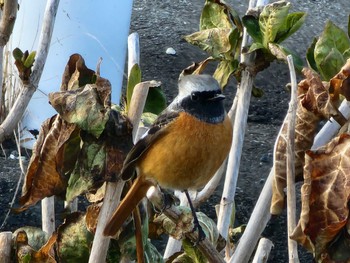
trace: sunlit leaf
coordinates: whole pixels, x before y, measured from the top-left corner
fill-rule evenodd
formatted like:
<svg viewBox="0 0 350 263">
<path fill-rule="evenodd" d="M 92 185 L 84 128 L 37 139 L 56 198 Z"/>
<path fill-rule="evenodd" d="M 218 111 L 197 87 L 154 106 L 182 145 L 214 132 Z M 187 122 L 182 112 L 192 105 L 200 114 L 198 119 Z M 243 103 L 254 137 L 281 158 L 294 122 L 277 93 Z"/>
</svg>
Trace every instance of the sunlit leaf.
<svg viewBox="0 0 350 263">
<path fill-rule="evenodd" d="M 290 8 L 290 3 L 285 1 L 279 1 L 265 6 L 262 11 L 259 17 L 259 24 L 260 28 L 263 38 L 263 44 L 266 48 L 270 42 L 275 42 L 278 32 L 285 22 L 286 17 L 288 16 L 288 12 Z"/>
<path fill-rule="evenodd" d="M 84 88 L 79 88 L 75 90 L 67 92 L 68 91 L 49 93 L 49 100 L 51 104 L 64 120 L 69 123 L 73 123 L 83 130 L 93 135 L 98 138 L 104 130 L 109 117 L 110 108 L 102 104 L 97 85 L 91 84 L 93 85 L 85 85 Z"/>
<path fill-rule="evenodd" d="M 219 58 L 223 56 L 223 55 L 231 50 L 230 35 L 234 30 L 227 28 L 211 28 L 213 29 L 208 29 L 193 33 L 193 34 L 185 36 L 184 39 L 188 42 L 192 44 L 197 46 L 207 52 L 215 58 Z"/>
<path fill-rule="evenodd" d="M 282 25 L 279 29 L 276 36 L 275 41 L 276 43 L 280 43 L 286 39 L 298 30 L 302 26 L 305 21 L 306 17 L 306 13 L 300 12 L 294 12 L 296 13 L 291 13 L 287 15 L 287 17 Z"/>
<path fill-rule="evenodd" d="M 35 60 L 36 52 L 34 51 L 32 51 L 25 60 L 23 64 L 26 68 L 29 68 L 33 66 Z"/>
<path fill-rule="evenodd" d="M 213 1 L 207 0 L 203 8 L 200 19 L 200 30 L 203 30 L 215 28 L 232 28 L 233 26 L 233 22 L 229 14 L 230 14 L 230 10 L 228 6 L 224 4 L 219 1 Z"/>
<path fill-rule="evenodd" d="M 58 228 L 58 232 L 57 249 L 60 262 L 88 262 L 93 236 L 87 229 L 85 225 L 85 216 L 82 214 L 77 212 L 70 215 L 66 218 L 64 224 Z"/>
<path fill-rule="evenodd" d="M 238 67 L 239 66 L 239 62 L 235 60 L 234 61 L 222 60 L 221 60 L 218 65 L 213 75 L 214 78 L 219 82 L 220 86 L 222 89 L 226 86 L 228 82 L 230 77 Z"/>
<path fill-rule="evenodd" d="M 338 72 L 345 62 L 348 57 L 344 57 L 344 52 L 350 48 L 350 42 L 349 38 L 345 32 L 340 28 L 334 24 L 330 21 L 328 21 L 325 26 L 324 30 L 320 37 L 315 46 L 314 55 L 317 67 L 322 76 L 326 80 L 328 80 L 334 76 Z"/>
</svg>

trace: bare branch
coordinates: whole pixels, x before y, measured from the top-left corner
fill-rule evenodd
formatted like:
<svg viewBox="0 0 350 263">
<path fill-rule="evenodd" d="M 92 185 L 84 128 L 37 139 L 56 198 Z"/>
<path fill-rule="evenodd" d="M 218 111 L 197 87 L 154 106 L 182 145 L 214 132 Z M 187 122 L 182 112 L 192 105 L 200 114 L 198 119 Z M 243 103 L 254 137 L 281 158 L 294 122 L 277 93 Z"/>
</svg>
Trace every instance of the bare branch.
<svg viewBox="0 0 350 263">
<path fill-rule="evenodd" d="M 297 247 L 296 241 L 289 238 L 293 231 L 296 225 L 296 205 L 295 182 L 295 154 L 294 150 L 295 146 L 295 124 L 296 120 L 297 100 L 297 84 L 295 70 L 292 57 L 293 56 L 289 55 L 287 57 L 291 80 L 291 98 L 289 106 L 288 115 L 289 115 L 288 119 L 287 148 L 287 214 L 288 222 L 287 220 L 288 232 L 288 242 L 289 262 L 299 262 Z"/>
</svg>

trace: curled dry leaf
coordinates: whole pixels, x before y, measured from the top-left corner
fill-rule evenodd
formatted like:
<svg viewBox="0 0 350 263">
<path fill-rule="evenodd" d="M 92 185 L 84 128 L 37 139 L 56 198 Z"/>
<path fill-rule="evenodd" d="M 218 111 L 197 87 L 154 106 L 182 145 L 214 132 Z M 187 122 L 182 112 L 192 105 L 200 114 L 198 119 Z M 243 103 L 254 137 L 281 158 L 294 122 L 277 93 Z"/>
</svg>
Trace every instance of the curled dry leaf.
<svg viewBox="0 0 350 263">
<path fill-rule="evenodd" d="M 64 121 L 57 115 L 44 122 L 41 128 L 38 139 L 34 147 L 27 171 L 22 191 L 22 195 L 20 199 L 21 208 L 15 209 L 18 212 L 22 211 L 35 204 L 42 199 L 54 195 L 64 195 L 68 180 L 69 173 L 73 168 L 76 160 L 79 146 L 76 144 L 80 142 L 78 130 L 74 124 L 70 124 Z"/>
<path fill-rule="evenodd" d="M 328 89 L 323 84 L 319 76 L 309 69 L 303 69 L 303 72 L 306 78 L 298 84 L 298 103 L 295 133 L 295 175 L 296 181 L 301 181 L 303 178 L 303 171 L 305 151 L 311 148 L 318 124 L 320 120 L 330 118 L 331 116 L 342 120 L 345 124 L 345 119 L 341 116 L 339 116 L 338 111 L 332 104 Z M 271 214 L 278 215 L 283 211 L 285 202 L 284 197 L 285 197 L 284 190 L 286 186 L 286 176 L 287 142 L 288 116 L 286 116 L 283 125 L 276 141 L 274 157 L 274 165 L 275 173 L 272 188 L 272 201 L 270 210 Z"/>
<path fill-rule="evenodd" d="M 307 151 L 304 174 L 304 183 L 301 190 L 302 196 L 302 208 L 301 217 L 291 237 L 313 253 L 318 262 L 329 262 L 321 260 L 327 257 L 327 247 L 330 243 L 346 225 L 349 213 L 348 203 L 350 194 L 350 168 L 349 164 L 350 148 L 350 135 L 343 134 L 324 146 L 315 151 Z"/>
</svg>

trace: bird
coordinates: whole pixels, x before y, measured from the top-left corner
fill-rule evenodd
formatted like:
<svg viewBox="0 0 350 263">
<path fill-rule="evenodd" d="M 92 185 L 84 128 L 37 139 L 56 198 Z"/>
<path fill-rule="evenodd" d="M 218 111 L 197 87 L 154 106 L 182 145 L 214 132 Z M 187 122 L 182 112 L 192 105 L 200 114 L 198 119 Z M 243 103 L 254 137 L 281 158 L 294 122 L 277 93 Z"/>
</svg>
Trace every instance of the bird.
<svg viewBox="0 0 350 263">
<path fill-rule="evenodd" d="M 165 110 L 160 114 L 143 137 L 137 142 L 126 156 L 120 175 L 123 180 L 130 180 L 136 173 L 136 178 L 129 190 L 106 225 L 104 231 L 104 236 L 115 236 L 128 217 L 146 194 L 149 188 L 157 185 L 165 189 L 184 191 L 188 199 L 194 219 L 194 224 L 199 232 L 199 240 L 205 239 L 205 235 L 199 224 L 187 190 L 198 190 L 205 186 L 225 160 L 231 148 L 232 132 L 232 124 L 226 113 L 223 102 L 224 97 L 218 82 L 211 75 L 202 75 L 186 75 L 179 78 L 178 85 L 178 94 Z"/>
</svg>

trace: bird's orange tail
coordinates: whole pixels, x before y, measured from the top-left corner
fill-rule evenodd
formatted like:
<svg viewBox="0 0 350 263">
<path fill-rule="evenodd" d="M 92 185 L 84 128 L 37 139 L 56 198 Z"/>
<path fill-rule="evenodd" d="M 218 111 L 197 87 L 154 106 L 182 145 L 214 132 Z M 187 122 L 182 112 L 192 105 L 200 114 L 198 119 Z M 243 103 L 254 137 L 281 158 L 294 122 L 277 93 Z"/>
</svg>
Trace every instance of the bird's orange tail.
<svg viewBox="0 0 350 263">
<path fill-rule="evenodd" d="M 112 236 L 116 235 L 116 234 L 128 217 L 132 213 L 135 208 L 146 194 L 148 190 L 153 184 L 149 181 L 145 180 L 140 177 L 138 177 L 134 182 L 130 189 L 124 198 L 119 205 L 109 221 L 106 226 L 103 232 L 105 236 Z"/>
</svg>

